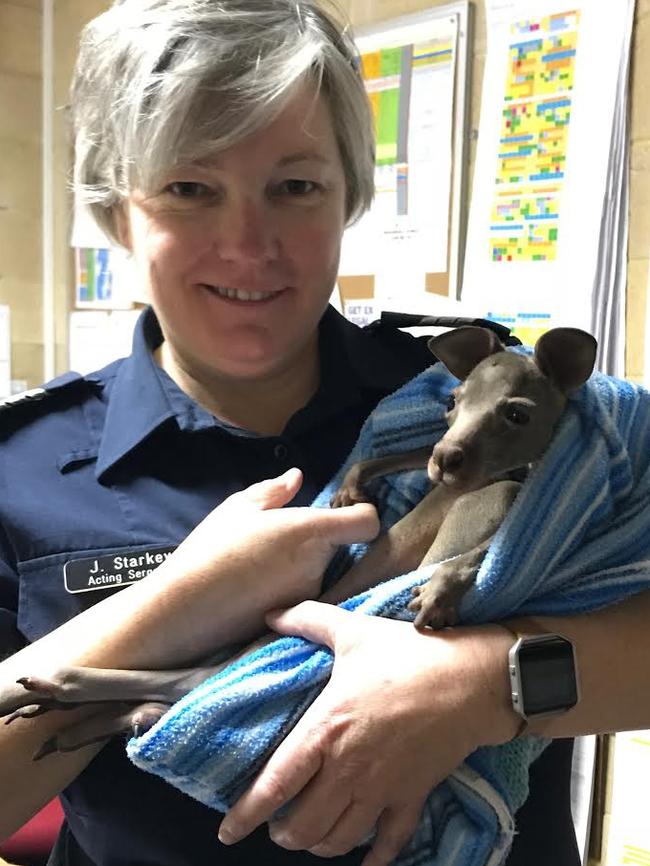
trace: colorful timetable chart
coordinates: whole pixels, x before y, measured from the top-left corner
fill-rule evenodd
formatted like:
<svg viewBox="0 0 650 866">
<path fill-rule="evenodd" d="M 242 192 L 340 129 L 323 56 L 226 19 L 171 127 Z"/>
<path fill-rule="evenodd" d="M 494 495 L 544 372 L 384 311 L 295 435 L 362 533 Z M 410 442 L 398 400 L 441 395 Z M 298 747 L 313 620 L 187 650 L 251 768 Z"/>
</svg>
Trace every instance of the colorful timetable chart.
<svg viewBox="0 0 650 866">
<path fill-rule="evenodd" d="M 504 94 L 489 242 L 491 260 L 497 262 L 552 260 L 556 258 L 561 219 L 561 197 L 567 159 L 580 11 L 573 10 L 514 22 L 511 26 L 509 52 Z"/>
<path fill-rule="evenodd" d="M 486 317 L 490 320 L 504 325 L 509 328 L 512 334 L 520 339 L 525 346 L 534 346 L 542 335 L 553 327 L 553 318 L 549 312 L 525 312 L 509 313 L 488 311 Z"/>
<path fill-rule="evenodd" d="M 427 13 L 409 16 L 357 38 L 361 69 L 372 112 L 376 136 L 375 197 L 369 212 L 345 232 L 339 273 L 344 276 L 372 275 L 375 300 L 383 309 L 402 308 L 411 301 L 421 309 L 429 291 L 447 295 L 451 283 L 449 250 L 451 233 L 456 231 L 457 207 L 452 197 L 452 185 L 458 179 L 452 154 L 457 147 L 455 126 L 457 122 L 455 93 L 458 56 L 459 16 L 448 12 L 444 15 Z M 455 279 L 458 257 L 454 250 L 453 266 Z"/>
<path fill-rule="evenodd" d="M 107 305 L 111 303 L 113 292 L 113 276 L 110 264 L 110 249 L 96 248 L 76 248 L 76 305 L 81 306 L 97 303 Z"/>
<path fill-rule="evenodd" d="M 559 186 L 555 185 L 541 188 L 532 193 L 526 193 L 521 189 L 511 189 L 506 192 L 497 192 L 491 218 L 491 247 L 494 259 L 498 261 L 536 261 L 554 258 L 556 242 L 559 211 Z"/>
<path fill-rule="evenodd" d="M 530 311 L 542 311 L 551 315 L 553 324 L 587 329 L 598 337 L 601 369 L 618 376 L 624 374 L 624 269 L 627 223 L 627 168 L 629 156 L 628 85 L 635 0 L 608 3 L 591 0 L 485 0 L 487 47 L 461 295 L 462 305 L 480 315 L 490 310 L 502 313 L 517 311 L 517 334 L 523 329 L 532 343 Z M 541 320 L 533 327 L 537 333 L 544 325 Z"/>
<path fill-rule="evenodd" d="M 431 87 L 430 73 L 438 69 L 448 73 L 454 60 L 453 43 L 451 37 L 433 38 L 417 44 L 408 44 L 385 48 L 361 54 L 362 72 L 372 108 L 376 134 L 376 167 L 391 166 L 393 182 L 388 190 L 385 185 L 388 174 L 384 172 L 376 180 L 382 180 L 378 188 L 383 195 L 388 192 L 394 197 L 394 210 L 397 215 L 408 215 L 409 148 L 410 128 L 416 116 L 412 110 L 414 97 L 421 103 L 418 91 L 429 84 L 429 99 L 432 104 L 436 95 L 435 87 Z M 426 112 L 427 106 L 422 103 L 421 109 Z"/>
<path fill-rule="evenodd" d="M 542 17 L 538 21 L 527 20 L 514 23 L 512 27 L 513 41 L 510 48 L 510 64 L 506 86 L 506 100 L 548 95 L 554 95 L 559 91 L 571 91 L 573 87 L 577 39 L 580 16 L 579 10 Z"/>
</svg>

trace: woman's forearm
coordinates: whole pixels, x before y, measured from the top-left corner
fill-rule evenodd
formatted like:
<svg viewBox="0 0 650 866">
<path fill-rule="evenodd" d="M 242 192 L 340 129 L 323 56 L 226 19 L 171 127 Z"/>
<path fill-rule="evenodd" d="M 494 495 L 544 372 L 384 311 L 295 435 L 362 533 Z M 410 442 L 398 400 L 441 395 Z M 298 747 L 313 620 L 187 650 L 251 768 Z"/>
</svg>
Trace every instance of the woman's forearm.
<svg viewBox="0 0 650 866">
<path fill-rule="evenodd" d="M 94 606 L 0 664 L 0 689 L 11 687 L 19 677 L 37 674 L 46 676 L 61 666 L 76 665 L 129 668 L 144 667 L 159 668 L 172 663 L 182 664 L 182 655 L 191 653 L 189 631 L 197 618 L 185 615 L 181 609 L 174 614 L 178 619 L 176 628 L 168 628 L 171 609 L 182 592 L 182 575 L 175 573 L 175 563 L 171 563 L 163 580 L 143 582 L 124 590 Z M 83 708 L 63 712 L 57 711 L 28 720 L 18 720 L 8 726 L 0 725 L 0 839 L 8 836 L 78 775 L 99 750 L 100 746 L 90 746 L 68 754 L 54 754 L 36 763 L 31 758 L 47 739 L 69 724 L 91 714 L 92 710 Z M 219 616 L 216 612 L 214 619 L 218 628 Z"/>
<path fill-rule="evenodd" d="M 576 652 L 579 684 L 581 696 L 577 705 L 566 713 L 530 724 L 530 732 L 553 737 L 560 737 L 625 730 L 634 730 L 650 727 L 650 670 L 648 663 L 650 656 L 650 591 L 645 591 L 616 605 L 595 612 L 568 617 L 535 617 L 535 623 L 548 630 L 559 633 L 573 641 Z"/>
<path fill-rule="evenodd" d="M 280 508 L 295 492 L 296 484 L 283 482 L 284 476 L 238 493 L 213 511 L 154 573 L 88 609 L 0 664 L 0 690 L 12 688 L 18 678 L 28 675 L 48 676 L 62 666 L 79 665 L 102 668 L 161 669 L 185 666 L 233 642 L 245 642 L 265 630 L 264 615 L 270 608 L 291 605 L 304 598 L 318 596 L 322 572 L 337 545 L 373 538 L 379 528 L 375 510 L 369 504 L 334 510 L 303 508 Z M 52 755 L 34 764 L 32 754 L 52 735 L 89 711 L 74 710 L 54 713 L 0 727 L 0 838 L 9 834 L 57 792 L 68 784 L 97 752 L 97 747 L 86 748 L 73 755 Z"/>
</svg>

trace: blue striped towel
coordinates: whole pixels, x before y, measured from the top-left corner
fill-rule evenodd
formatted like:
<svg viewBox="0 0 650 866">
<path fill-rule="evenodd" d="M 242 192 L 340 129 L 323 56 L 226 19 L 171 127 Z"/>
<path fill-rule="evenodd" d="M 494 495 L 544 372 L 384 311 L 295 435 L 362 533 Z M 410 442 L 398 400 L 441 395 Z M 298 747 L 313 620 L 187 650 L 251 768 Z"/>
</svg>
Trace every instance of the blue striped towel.
<svg viewBox="0 0 650 866">
<path fill-rule="evenodd" d="M 608 605 L 650 586 L 650 394 L 640 387 L 596 373 L 570 400 L 549 450 L 527 480 L 485 558 L 475 586 L 465 595 L 460 612 L 465 623 L 489 622 L 515 614 L 568 614 Z M 239 660 L 186 695 L 146 734 L 127 743 L 128 755 L 137 766 L 158 775 L 199 801 L 223 812 L 228 809 L 249 784 L 265 760 L 326 684 L 334 661 L 330 650 L 301 639 L 284 637 Z M 528 796 L 528 767 L 548 743 L 539 737 L 523 737 L 502 746 L 479 749 L 430 794 L 418 830 L 395 862 L 401 866 L 500 866 L 507 856 L 514 835 L 514 814 Z M 381 402 L 368 419 L 345 466 L 313 504 L 325 508 L 348 467 L 357 460 L 430 445 L 444 434 L 447 397 L 458 381 L 437 363 Z M 343 603 L 343 608 L 411 620 L 406 607 L 412 586 L 428 579 L 435 565 L 400 576 Z M 424 471 L 395 474 L 376 482 L 375 496 L 385 528 L 407 512 L 430 489 Z M 357 544 L 335 557 L 325 578 L 332 583 L 365 548 Z"/>
</svg>

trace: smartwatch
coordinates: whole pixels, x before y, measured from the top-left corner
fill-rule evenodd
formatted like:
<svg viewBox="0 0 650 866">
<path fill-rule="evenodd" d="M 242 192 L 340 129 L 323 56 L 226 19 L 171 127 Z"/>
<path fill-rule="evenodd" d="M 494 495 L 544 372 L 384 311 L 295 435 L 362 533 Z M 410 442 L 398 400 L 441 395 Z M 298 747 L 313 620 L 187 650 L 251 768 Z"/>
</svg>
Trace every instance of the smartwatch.
<svg viewBox="0 0 650 866">
<path fill-rule="evenodd" d="M 533 623 L 527 620 L 512 624 L 500 623 L 517 638 L 509 652 L 508 665 L 513 710 L 523 719 L 515 737 L 526 731 L 528 723 L 537 719 L 558 715 L 574 707 L 579 702 L 579 686 L 575 650 L 572 642 L 560 634 L 543 631 Z"/>
</svg>

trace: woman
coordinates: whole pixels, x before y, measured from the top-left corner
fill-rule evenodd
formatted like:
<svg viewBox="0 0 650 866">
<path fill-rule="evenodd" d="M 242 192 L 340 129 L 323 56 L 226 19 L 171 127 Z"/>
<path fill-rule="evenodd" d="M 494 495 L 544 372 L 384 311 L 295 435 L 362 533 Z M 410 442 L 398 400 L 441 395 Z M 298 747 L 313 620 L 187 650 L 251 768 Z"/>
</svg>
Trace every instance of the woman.
<svg viewBox="0 0 650 866">
<path fill-rule="evenodd" d="M 197 535 L 152 576 L 117 594 L 114 588 L 140 579 L 124 561 L 166 555 L 229 494 L 297 465 L 303 473 L 301 490 L 295 472 L 272 495 L 272 504 L 308 504 L 332 476 L 352 446 L 362 422 L 380 399 L 431 362 L 426 348 L 407 336 L 362 333 L 326 307 L 336 279 L 342 228 L 366 208 L 372 196 L 374 159 L 370 114 L 351 43 L 337 23 L 310 3 L 233 0 L 217 3 L 204 0 L 127 0 L 92 22 L 83 35 L 73 87 L 76 189 L 106 231 L 132 253 L 138 280 L 153 304 L 137 327 L 132 356 L 88 377 L 67 376 L 47 386 L 42 400 L 18 403 L 3 412 L 3 489 L 0 570 L 4 655 L 30 644 L 3 664 L 2 684 L 54 664 L 82 661 L 96 666 L 167 666 L 198 655 L 217 644 L 252 635 L 262 627 L 261 611 L 318 593 L 314 581 L 334 543 L 373 534 L 376 519 L 367 507 L 329 529 L 319 523 L 304 524 L 303 535 L 319 534 L 318 555 L 280 567 L 277 546 L 294 547 L 284 516 L 263 515 L 276 526 L 262 531 L 247 514 L 225 524 L 218 511 L 198 535 L 216 548 L 198 566 Z M 283 862 L 294 857 L 268 841 L 266 833 L 231 850 L 217 843 L 215 815 L 129 765 L 119 739 L 104 749 L 31 761 L 31 756 L 62 722 L 44 717 L 2 728 L 0 834 L 6 835 L 60 789 L 68 822 L 56 854 L 58 862 L 129 863 Z M 281 531 L 274 553 L 261 548 L 262 537 Z M 216 592 L 202 592 L 206 572 Z M 353 852 L 348 862 L 360 862 L 364 852 Z"/>
<path fill-rule="evenodd" d="M 370 114 L 351 41 L 335 18 L 307 0 L 124 0 L 91 23 L 83 35 L 73 90 L 76 188 L 105 230 L 133 254 L 137 277 L 152 303 L 138 324 L 131 356 L 87 377 L 69 375 L 46 386 L 41 398 L 3 411 L 2 478 L 5 494 L 0 510 L 0 622 L 4 653 L 15 653 L 0 666 L 0 685 L 12 684 L 19 675 L 71 663 L 110 667 L 177 667 L 218 644 L 253 635 L 262 627 L 263 610 L 318 594 L 317 577 L 336 543 L 372 537 L 377 528 L 372 508 L 359 505 L 333 516 L 275 506 L 308 504 L 334 473 L 352 446 L 363 420 L 379 400 L 429 364 L 428 350 L 414 338 L 384 329 L 360 331 L 326 307 L 336 276 L 342 230 L 371 202 L 374 162 Z M 51 862 L 70 864 L 306 864 L 337 853 L 341 863 L 387 864 L 414 826 L 425 792 L 479 744 L 501 742 L 515 735 L 519 721 L 507 702 L 506 656 L 513 639 L 497 625 L 423 636 L 404 623 L 369 621 L 316 605 L 272 620 L 277 629 L 303 631 L 336 646 L 337 669 L 328 687 L 221 829 L 218 843 L 216 815 L 128 763 L 121 741 L 32 762 L 31 754 L 62 725 L 60 713 L 17 722 L 0 730 L 0 835 L 6 835 L 61 790 L 67 823 Z M 568 808 L 566 761 L 532 789 L 530 826 L 525 824 L 509 862 L 577 864 Z M 148 576 L 129 571 L 130 558 L 165 556 L 198 525 L 178 551 Z M 286 818 L 265 830 L 233 844 L 306 785 Z M 228 495 L 292 467 L 296 471 L 231 499 Z M 357 847 L 377 822 L 376 848 Z M 558 735 L 591 727 L 581 716 Z M 404 664 L 390 667 L 389 642 Z M 553 798 L 547 802 L 548 778 L 556 786 Z M 552 766 L 552 747 L 539 766 Z"/>
</svg>

